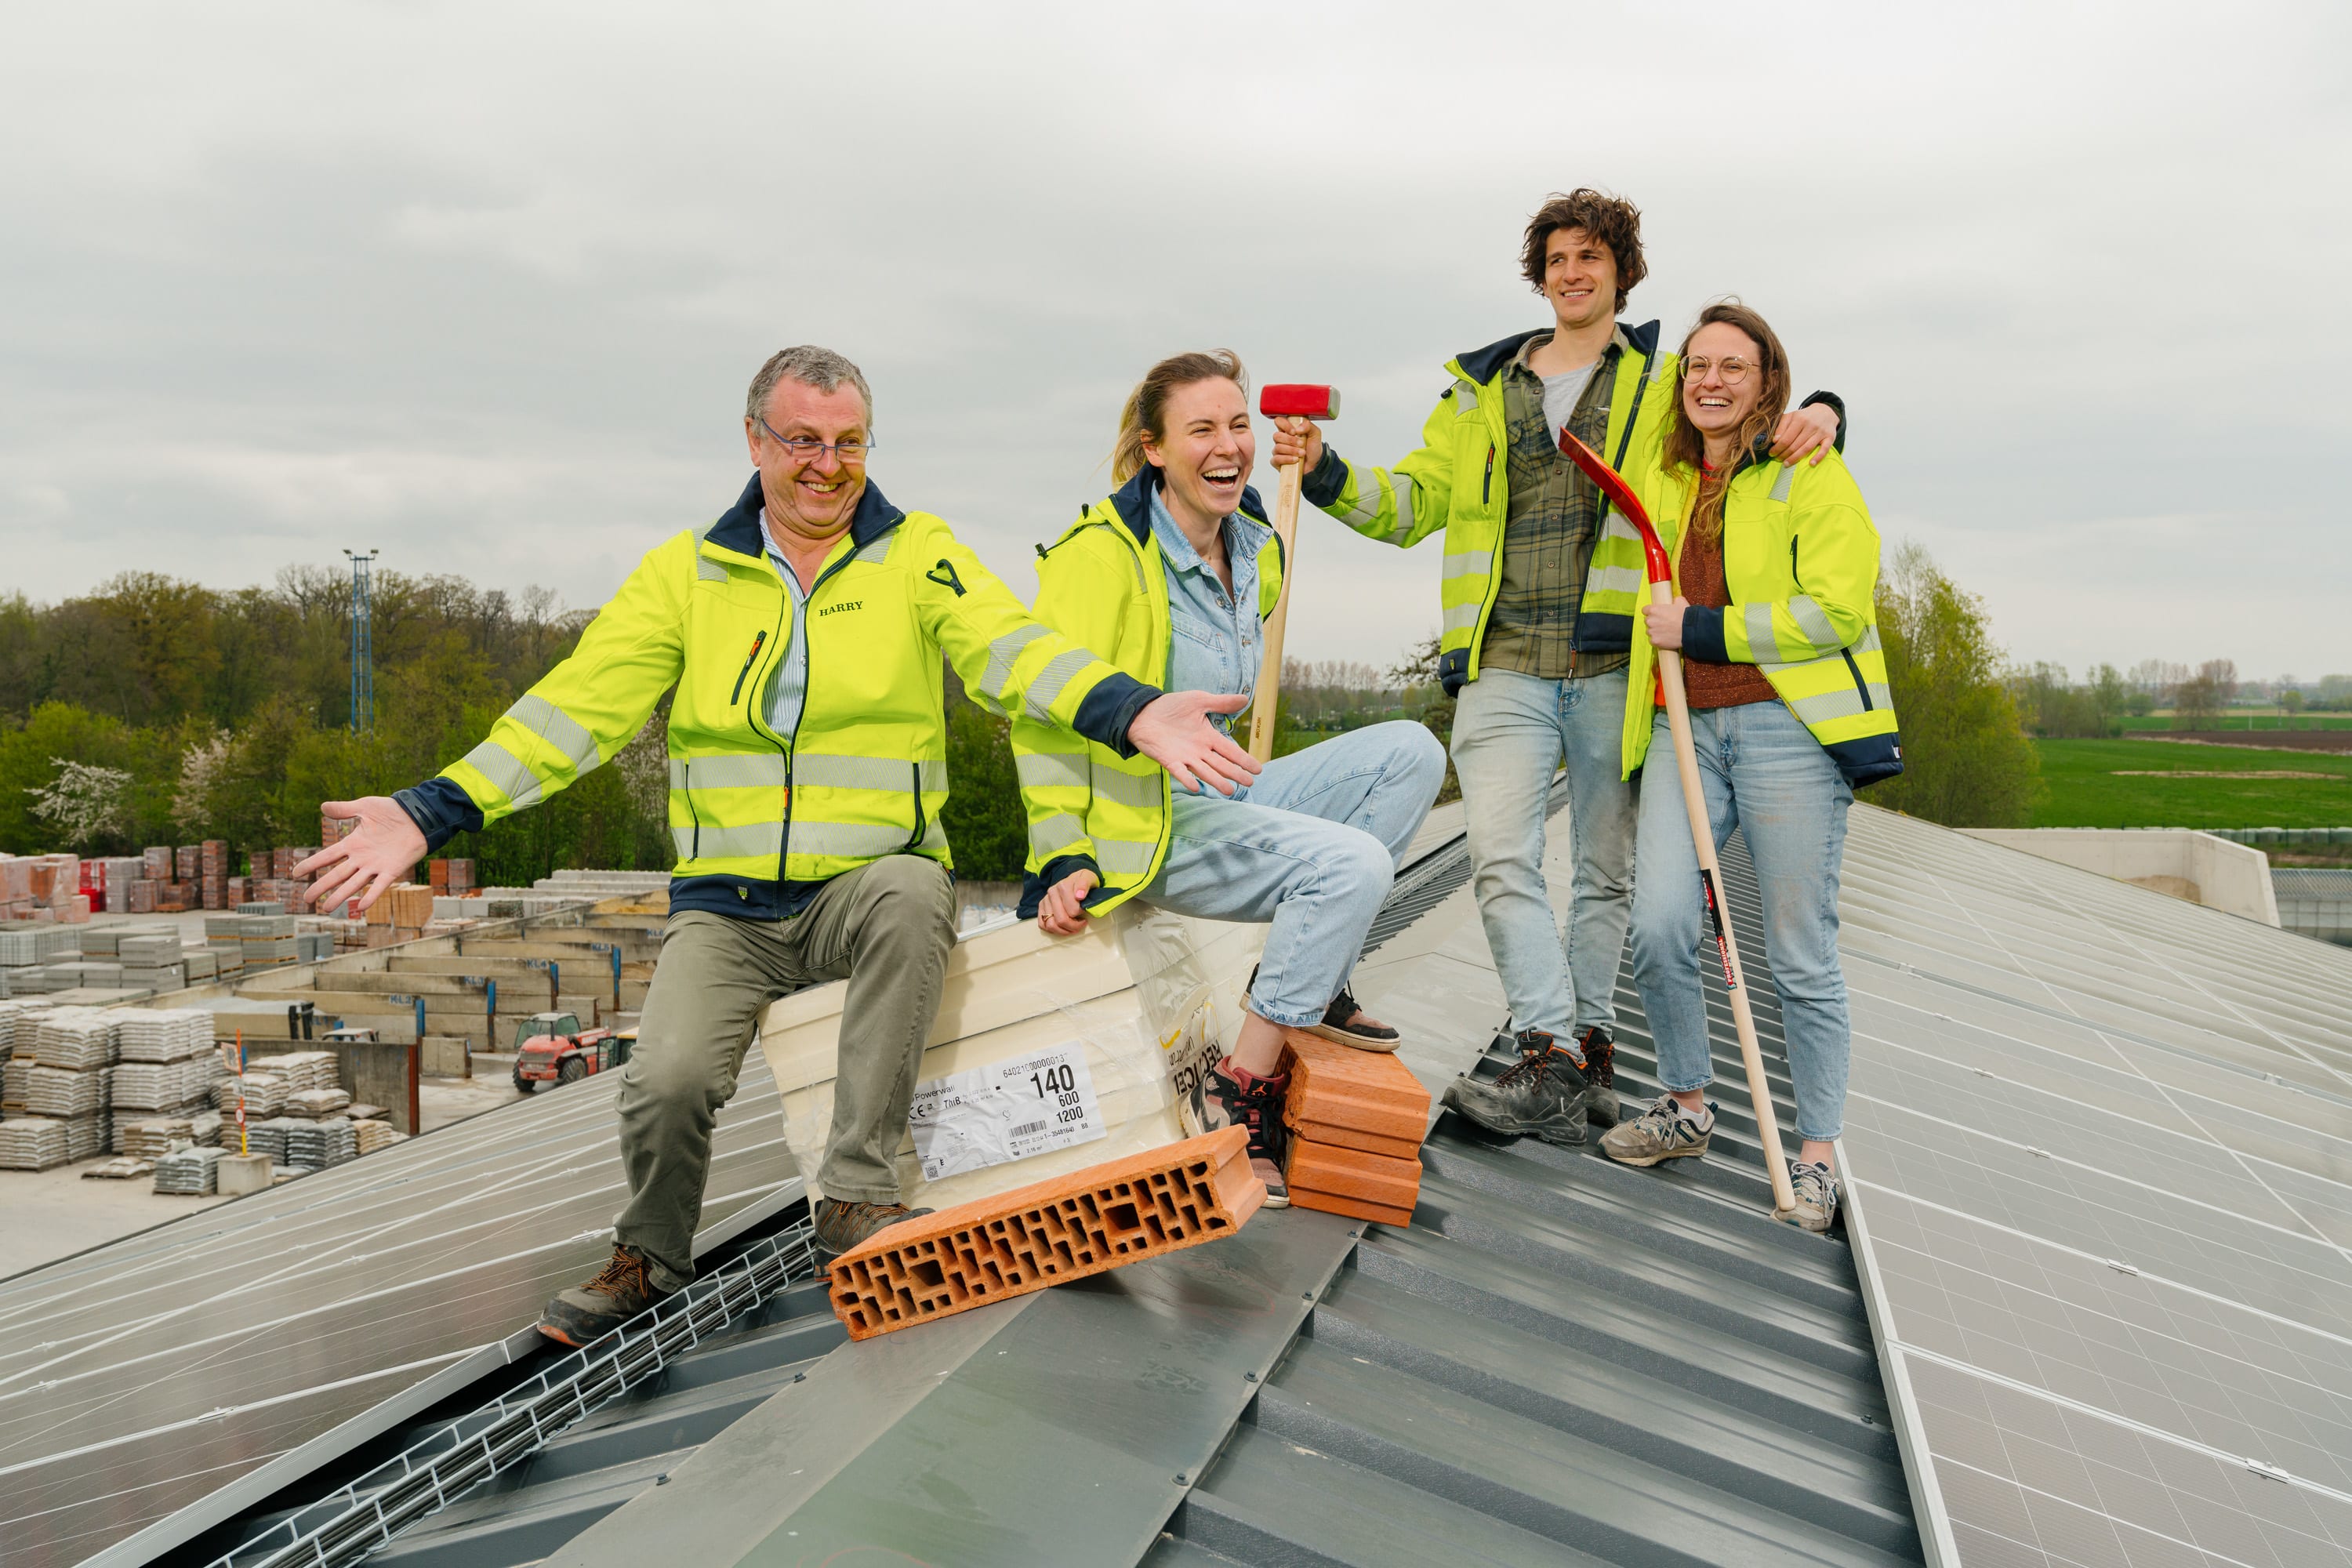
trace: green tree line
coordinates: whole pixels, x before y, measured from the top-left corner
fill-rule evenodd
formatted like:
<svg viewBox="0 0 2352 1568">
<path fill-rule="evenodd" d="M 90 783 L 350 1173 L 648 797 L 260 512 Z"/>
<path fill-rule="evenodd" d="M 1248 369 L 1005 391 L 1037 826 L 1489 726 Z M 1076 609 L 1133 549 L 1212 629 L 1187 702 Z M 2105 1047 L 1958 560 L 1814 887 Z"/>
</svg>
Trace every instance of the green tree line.
<svg viewBox="0 0 2352 1568">
<path fill-rule="evenodd" d="M 317 842 L 320 801 L 390 792 L 431 775 L 466 752 L 514 699 L 570 652 L 594 612 L 564 609 L 543 589 L 510 595 L 449 575 L 379 574 L 373 594 L 376 710 L 372 727 L 350 727 L 350 584 L 333 570 L 289 567 L 269 586 L 222 591 L 144 572 L 121 574 L 86 596 L 37 605 L 20 594 L 0 596 L 0 850 L 123 853 L 149 845 L 225 838 L 235 852 Z M 1871 802 L 1959 826 L 2025 823 L 2042 787 L 2020 700 L 2040 703 L 2033 672 L 2012 676 L 1979 604 L 1910 546 L 1882 578 L 1878 612 L 1905 741 L 1907 773 L 1870 792 Z M 482 884 L 525 884 L 559 868 L 665 868 L 671 863 L 662 712 L 608 765 L 541 806 L 452 843 L 444 853 L 475 858 Z M 1005 722 L 969 701 L 950 672 L 947 691 L 951 796 L 945 821 L 964 876 L 1005 880 L 1020 877 L 1026 836 Z M 1277 752 L 1293 752 L 1333 731 L 1402 714 L 1449 738 L 1453 704 L 1434 683 L 1434 638 L 1383 675 L 1359 666 L 1297 666 L 1277 712 Z"/>
</svg>

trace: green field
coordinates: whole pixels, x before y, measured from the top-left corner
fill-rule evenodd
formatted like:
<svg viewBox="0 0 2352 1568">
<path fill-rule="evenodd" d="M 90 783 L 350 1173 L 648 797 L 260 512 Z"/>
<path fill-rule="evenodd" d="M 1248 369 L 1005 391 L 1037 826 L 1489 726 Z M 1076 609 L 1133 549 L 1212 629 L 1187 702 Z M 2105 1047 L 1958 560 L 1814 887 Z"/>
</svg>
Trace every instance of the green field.
<svg viewBox="0 0 2352 1568">
<path fill-rule="evenodd" d="M 2327 827 L 2352 826 L 2352 754 L 2123 740 L 2037 740 L 2047 796 L 2033 818 L 2035 826 L 2234 828 L 2257 826 Z M 2197 774 L 2313 773 L 2319 777 L 2232 777 Z"/>
</svg>

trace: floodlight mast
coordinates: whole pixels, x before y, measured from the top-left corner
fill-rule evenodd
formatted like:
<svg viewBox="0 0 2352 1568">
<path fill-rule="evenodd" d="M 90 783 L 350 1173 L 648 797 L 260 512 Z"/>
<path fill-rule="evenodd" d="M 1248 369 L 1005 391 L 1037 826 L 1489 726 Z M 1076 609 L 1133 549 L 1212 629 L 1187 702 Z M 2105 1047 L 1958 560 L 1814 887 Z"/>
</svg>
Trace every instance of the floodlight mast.
<svg viewBox="0 0 2352 1568">
<path fill-rule="evenodd" d="M 355 733 L 373 728 L 373 711 L 372 632 L 372 563 L 380 552 L 373 548 L 362 553 L 346 548 L 342 552 L 352 561 L 350 729 Z"/>
</svg>

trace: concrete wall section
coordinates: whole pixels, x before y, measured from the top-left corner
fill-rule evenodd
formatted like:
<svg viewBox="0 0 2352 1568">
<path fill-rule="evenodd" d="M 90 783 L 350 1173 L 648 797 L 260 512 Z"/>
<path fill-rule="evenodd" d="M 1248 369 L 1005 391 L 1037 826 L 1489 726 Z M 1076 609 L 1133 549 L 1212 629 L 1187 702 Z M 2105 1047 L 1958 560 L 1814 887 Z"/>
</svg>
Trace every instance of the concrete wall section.
<svg viewBox="0 0 2352 1568">
<path fill-rule="evenodd" d="M 2081 828 L 2013 829 L 1963 829 L 1970 837 L 2063 863 L 2274 927 L 2282 924 L 2265 853 L 2204 833 L 2183 830 L 2095 829 Z"/>
</svg>

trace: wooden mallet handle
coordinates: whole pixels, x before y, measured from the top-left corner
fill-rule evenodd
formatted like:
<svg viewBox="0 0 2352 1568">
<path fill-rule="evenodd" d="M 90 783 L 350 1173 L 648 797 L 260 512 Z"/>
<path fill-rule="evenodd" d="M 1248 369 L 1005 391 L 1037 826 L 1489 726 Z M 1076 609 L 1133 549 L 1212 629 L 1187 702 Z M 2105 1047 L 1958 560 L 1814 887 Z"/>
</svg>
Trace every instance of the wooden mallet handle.
<svg viewBox="0 0 2352 1568">
<path fill-rule="evenodd" d="M 1296 577 L 1296 527 L 1303 481 L 1303 464 L 1283 466 L 1273 525 L 1281 543 L 1283 576 L 1276 605 L 1265 623 L 1262 665 L 1255 689 L 1247 750 L 1261 764 L 1272 759 L 1291 586 Z M 1339 395 L 1332 386 L 1300 384 L 1271 384 L 1261 390 L 1260 412 L 1274 420 L 1328 419 L 1338 416 Z"/>
</svg>

